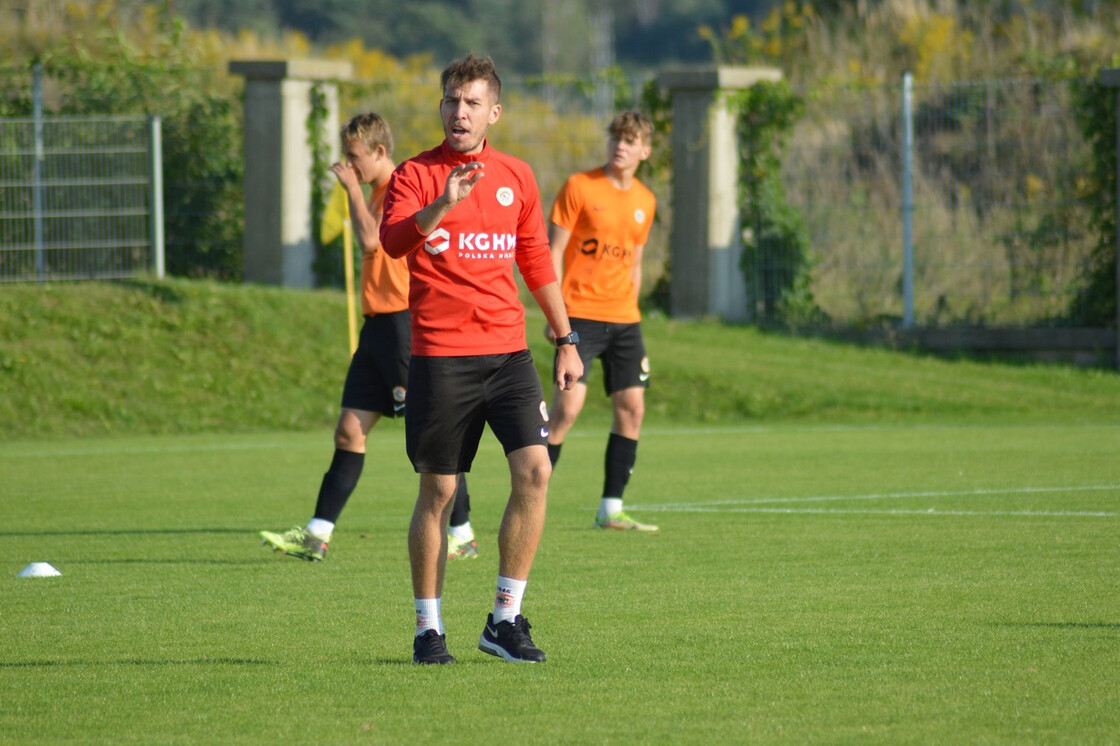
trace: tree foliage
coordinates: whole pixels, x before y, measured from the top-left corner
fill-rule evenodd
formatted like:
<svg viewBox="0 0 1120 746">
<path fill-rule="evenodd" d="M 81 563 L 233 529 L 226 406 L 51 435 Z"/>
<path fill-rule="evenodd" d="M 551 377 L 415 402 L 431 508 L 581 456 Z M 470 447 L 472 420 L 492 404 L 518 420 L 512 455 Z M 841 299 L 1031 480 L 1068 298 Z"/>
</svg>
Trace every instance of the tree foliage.
<svg viewBox="0 0 1120 746">
<path fill-rule="evenodd" d="M 771 82 L 764 81 L 729 96 L 729 104 L 736 113 L 739 148 L 740 216 L 743 238 L 742 268 L 755 316 L 764 321 L 780 320 L 793 324 L 810 320 L 814 310 L 808 282 L 810 265 L 808 232 L 798 211 L 788 203 L 781 177 L 782 152 L 804 107 L 802 99 L 785 81 Z"/>
<path fill-rule="evenodd" d="M 1072 319 L 1083 325 L 1113 326 L 1117 324 L 1117 248 L 1120 244 L 1117 222 L 1117 167 L 1118 147 L 1117 98 L 1120 93 L 1117 88 L 1105 88 L 1098 79 L 1089 78 L 1077 86 L 1077 117 L 1094 154 L 1091 163 L 1092 178 L 1086 180 L 1084 197 L 1088 202 L 1094 222 L 1098 228 L 1098 242 L 1084 271 L 1085 283 L 1071 310 Z M 1120 68 L 1120 57 L 1116 57 L 1112 66 Z"/>
</svg>

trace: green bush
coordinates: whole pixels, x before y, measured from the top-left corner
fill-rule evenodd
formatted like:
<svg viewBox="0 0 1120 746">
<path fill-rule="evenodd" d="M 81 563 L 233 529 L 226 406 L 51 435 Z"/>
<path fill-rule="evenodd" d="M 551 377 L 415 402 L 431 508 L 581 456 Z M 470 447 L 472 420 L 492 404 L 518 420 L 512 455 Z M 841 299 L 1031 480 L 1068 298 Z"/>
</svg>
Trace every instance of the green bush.
<svg viewBox="0 0 1120 746">
<path fill-rule="evenodd" d="M 762 321 L 796 324 L 808 321 L 813 317 L 815 308 L 809 288 L 810 261 L 808 232 L 799 211 L 788 202 L 781 178 L 782 151 L 797 120 L 804 111 L 804 102 L 784 81 L 759 83 L 729 96 L 729 103 L 736 112 L 739 144 L 740 216 L 743 240 L 742 268 L 748 290 L 752 316 Z"/>
<path fill-rule="evenodd" d="M 1098 228 L 1098 241 L 1084 270 L 1085 283 L 1071 305 L 1070 316 L 1074 323 L 1087 326 L 1115 326 L 1117 322 L 1117 249 L 1118 241 L 1116 216 L 1117 204 L 1117 120 L 1117 90 L 1104 87 L 1096 75 L 1075 84 L 1076 112 L 1077 119 L 1092 150 L 1091 177 L 1086 183 L 1084 198 L 1088 202 L 1093 222 Z M 1120 67 L 1120 57 L 1112 65 Z"/>
</svg>

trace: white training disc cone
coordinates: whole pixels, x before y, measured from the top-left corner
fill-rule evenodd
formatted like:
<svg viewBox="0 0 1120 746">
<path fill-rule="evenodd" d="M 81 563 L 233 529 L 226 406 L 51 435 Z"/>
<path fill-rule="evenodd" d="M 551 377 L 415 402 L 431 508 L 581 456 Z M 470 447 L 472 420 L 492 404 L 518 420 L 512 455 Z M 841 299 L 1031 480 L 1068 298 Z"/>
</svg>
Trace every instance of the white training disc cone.
<svg viewBox="0 0 1120 746">
<path fill-rule="evenodd" d="M 40 577 L 51 577 L 60 576 L 61 572 L 54 567 L 50 563 L 42 562 L 35 562 L 30 564 L 17 574 L 17 577 L 25 578 Z"/>
</svg>

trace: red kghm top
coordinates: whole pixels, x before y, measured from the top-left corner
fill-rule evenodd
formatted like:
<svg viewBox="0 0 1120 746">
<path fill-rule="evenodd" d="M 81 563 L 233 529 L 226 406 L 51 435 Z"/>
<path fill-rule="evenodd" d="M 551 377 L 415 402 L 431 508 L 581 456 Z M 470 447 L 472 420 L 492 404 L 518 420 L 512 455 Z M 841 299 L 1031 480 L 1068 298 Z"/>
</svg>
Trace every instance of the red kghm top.
<svg viewBox="0 0 1120 746">
<path fill-rule="evenodd" d="M 446 357 L 510 353 L 527 349 L 523 309 L 511 267 L 515 261 L 531 292 L 556 280 L 537 185 L 529 164 L 491 148 L 487 141 L 479 155 L 456 154 L 444 143 L 400 164 L 393 174 L 385 200 L 380 235 L 383 251 L 394 257 L 407 256 L 410 273 L 409 306 L 411 312 L 412 355 Z M 456 204 L 429 236 L 421 235 L 414 216 L 443 193 L 450 169 L 474 160 L 483 164 L 484 173 L 467 198 Z"/>
</svg>

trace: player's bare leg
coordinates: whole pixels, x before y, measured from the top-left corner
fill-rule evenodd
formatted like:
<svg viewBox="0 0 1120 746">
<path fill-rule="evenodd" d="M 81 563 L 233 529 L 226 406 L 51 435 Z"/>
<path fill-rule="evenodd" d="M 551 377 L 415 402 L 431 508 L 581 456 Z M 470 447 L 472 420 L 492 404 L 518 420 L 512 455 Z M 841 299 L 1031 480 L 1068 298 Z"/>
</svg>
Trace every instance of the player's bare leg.
<svg viewBox="0 0 1120 746">
<path fill-rule="evenodd" d="M 502 521 L 498 539 L 500 559 L 499 571 L 503 576 L 526 580 L 531 568 L 543 529 L 546 515 L 547 490 L 551 471 L 546 450 L 539 446 L 529 446 L 510 453 L 511 493 Z"/>
<path fill-rule="evenodd" d="M 521 612 L 521 605 L 529 575 L 544 527 L 548 483 L 551 473 L 547 450 L 539 446 L 529 446 L 509 453 L 511 492 L 499 533 L 499 573 L 494 609 L 490 615 L 479 641 L 479 649 L 509 662 L 543 662 L 546 656 L 533 642 L 529 634 L 530 625 Z"/>
<path fill-rule="evenodd" d="M 554 467 L 559 458 L 564 439 L 578 417 L 584 405 L 587 394 L 587 384 L 576 382 L 568 391 L 557 387 L 554 390 L 548 425 L 549 429 L 549 435 L 547 439 L 550 462 Z"/>
<path fill-rule="evenodd" d="M 423 473 L 420 477 L 420 487 L 409 529 L 409 550 L 414 594 L 415 598 L 437 598 L 441 596 L 446 562 L 446 527 L 457 486 L 457 476 Z"/>
<path fill-rule="evenodd" d="M 457 476 L 421 473 L 419 491 L 409 529 L 409 550 L 416 615 L 416 632 L 413 644 L 413 662 L 417 664 L 438 664 L 455 663 L 454 658 L 447 652 L 440 608 L 447 551 L 446 528 L 458 482 Z"/>
</svg>

